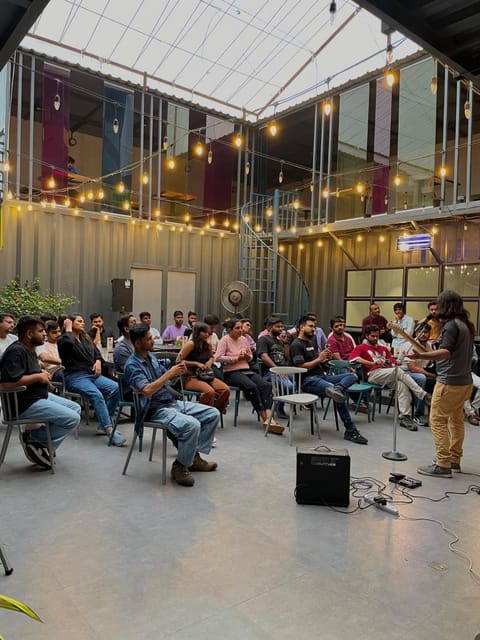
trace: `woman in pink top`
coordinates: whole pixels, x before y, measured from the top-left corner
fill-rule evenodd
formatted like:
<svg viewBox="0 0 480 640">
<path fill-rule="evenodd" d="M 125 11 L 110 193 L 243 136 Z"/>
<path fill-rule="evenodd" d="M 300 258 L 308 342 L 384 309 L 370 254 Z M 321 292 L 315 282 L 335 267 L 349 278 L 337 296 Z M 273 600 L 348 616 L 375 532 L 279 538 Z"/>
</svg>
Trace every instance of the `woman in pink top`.
<svg viewBox="0 0 480 640">
<path fill-rule="evenodd" d="M 215 361 L 222 364 L 225 382 L 230 386 L 236 386 L 243 390 L 247 398 L 258 413 L 263 422 L 267 422 L 270 416 L 272 404 L 272 386 L 263 377 L 251 370 L 248 363 L 252 358 L 252 352 L 246 338 L 242 334 L 242 323 L 238 320 L 229 320 L 224 325 L 228 333 L 220 339 L 215 355 Z M 285 429 L 273 420 L 270 425 L 270 432 L 280 434 Z"/>
</svg>

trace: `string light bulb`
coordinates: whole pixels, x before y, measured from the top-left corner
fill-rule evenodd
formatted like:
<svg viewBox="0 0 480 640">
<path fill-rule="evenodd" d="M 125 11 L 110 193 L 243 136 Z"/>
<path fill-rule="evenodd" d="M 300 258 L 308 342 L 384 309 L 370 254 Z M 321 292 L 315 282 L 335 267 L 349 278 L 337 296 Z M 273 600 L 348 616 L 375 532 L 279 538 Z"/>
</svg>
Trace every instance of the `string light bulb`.
<svg viewBox="0 0 480 640">
<path fill-rule="evenodd" d="M 379 238 L 379 242 L 383 243 L 384 241 L 385 243 L 385 237 L 384 235 L 380 235 Z"/>
<path fill-rule="evenodd" d="M 395 83 L 396 79 L 396 77 L 395 73 L 392 69 L 388 68 L 385 74 L 385 80 L 388 87 L 392 88 Z"/>
<path fill-rule="evenodd" d="M 327 199 L 329 196 L 329 191 L 326 187 L 322 192 L 322 197 L 323 195 L 324 199 Z"/>
<path fill-rule="evenodd" d="M 1 165 L 1 171 L 8 173 L 9 172 L 11 168 L 10 164 L 8 160 L 5 160 Z"/>
<path fill-rule="evenodd" d="M 172 157 L 167 160 L 167 168 L 171 170 L 174 170 L 176 165 L 175 159 Z"/>
<path fill-rule="evenodd" d="M 209 165 L 211 165 L 213 161 L 213 152 L 210 144 L 209 150 L 207 156 L 207 161 Z"/>
<path fill-rule="evenodd" d="M 240 149 L 242 147 L 243 141 L 242 136 L 238 132 L 235 136 L 233 141 L 235 146 Z"/>
<path fill-rule="evenodd" d="M 471 106 L 470 101 L 467 100 L 464 105 L 464 114 L 466 119 L 469 120 L 471 116 Z"/>
<path fill-rule="evenodd" d="M 363 194 L 365 190 L 365 186 L 360 182 L 358 183 L 357 183 L 355 188 L 358 194 Z"/>
<path fill-rule="evenodd" d="M 61 105 L 61 100 L 59 92 L 59 80 L 57 79 L 56 81 L 57 85 L 57 89 L 56 94 L 54 98 L 53 104 L 55 111 L 59 112 Z"/>
<path fill-rule="evenodd" d="M 399 174 L 396 174 L 394 178 L 394 185 L 396 186 L 400 186 L 401 184 L 401 178 Z"/>
<path fill-rule="evenodd" d="M 116 188 L 117 192 L 121 194 L 124 193 L 125 189 L 125 185 L 122 180 L 117 184 Z"/>
<path fill-rule="evenodd" d="M 283 162 L 281 162 L 280 167 L 280 171 L 278 176 L 278 180 L 279 184 L 282 184 L 284 179 L 283 166 Z"/>
<path fill-rule="evenodd" d="M 329 116 L 332 110 L 332 104 L 330 99 L 328 97 L 327 100 L 324 101 L 323 106 L 323 113 L 327 116 Z"/>
<path fill-rule="evenodd" d="M 250 163 L 248 160 L 245 164 L 245 174 L 248 175 L 249 175 L 250 171 Z"/>
<path fill-rule="evenodd" d="M 68 198 L 65 198 L 64 202 L 64 206 L 66 207 L 70 207 L 71 203 L 70 198 L 66 197 Z"/>
<path fill-rule="evenodd" d="M 142 183 L 143 185 L 147 185 L 149 182 L 149 177 L 148 173 L 144 173 L 142 176 Z"/>
<path fill-rule="evenodd" d="M 166 151 L 168 148 L 168 137 L 166 136 L 164 136 L 162 146 L 164 151 Z"/>
<path fill-rule="evenodd" d="M 197 157 L 202 157 L 204 154 L 204 146 L 199 140 L 194 147 L 194 152 Z"/>
<path fill-rule="evenodd" d="M 98 192 L 97 196 L 99 200 L 100 200 L 104 199 L 105 195 L 105 194 L 102 188 Z"/>
<path fill-rule="evenodd" d="M 337 8 L 335 0 L 330 1 L 329 12 L 329 20 L 331 25 L 333 25 L 334 24 Z"/>
<path fill-rule="evenodd" d="M 268 217 L 272 217 L 273 215 L 273 211 L 272 207 L 267 207 L 267 209 L 265 211 L 265 215 Z"/>
<path fill-rule="evenodd" d="M 56 182 L 53 176 L 51 176 L 47 181 L 47 188 L 50 189 L 55 189 L 56 185 Z"/>
<path fill-rule="evenodd" d="M 118 117 L 115 117 L 113 120 L 112 125 L 113 134 L 118 135 L 120 127 L 120 125 Z"/>
<path fill-rule="evenodd" d="M 431 79 L 430 87 L 432 95 L 436 95 L 438 86 L 438 79 L 436 75 L 433 75 Z"/>
<path fill-rule="evenodd" d="M 278 124 L 275 122 L 271 122 L 268 127 L 268 131 L 271 137 L 275 137 L 277 135 L 278 131 Z"/>
<path fill-rule="evenodd" d="M 446 176 L 447 174 L 447 169 L 446 167 L 442 165 L 439 170 L 439 174 L 442 178 Z"/>
</svg>

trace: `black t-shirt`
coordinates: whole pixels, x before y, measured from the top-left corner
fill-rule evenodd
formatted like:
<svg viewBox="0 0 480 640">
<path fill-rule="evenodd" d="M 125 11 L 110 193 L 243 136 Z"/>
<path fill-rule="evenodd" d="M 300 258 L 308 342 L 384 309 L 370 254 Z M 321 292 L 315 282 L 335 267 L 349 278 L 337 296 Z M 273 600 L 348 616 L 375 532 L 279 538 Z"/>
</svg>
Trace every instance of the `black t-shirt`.
<svg viewBox="0 0 480 640">
<path fill-rule="evenodd" d="M 101 360 L 101 354 L 91 340 L 87 336 L 82 334 L 78 341 L 71 332 L 66 332 L 59 338 L 57 343 L 60 357 L 67 373 L 75 371 L 86 371 L 91 372 L 96 360 Z"/>
<path fill-rule="evenodd" d="M 38 358 L 35 352 L 29 349 L 18 340 L 8 347 L 3 356 L 1 362 L 1 376 L 2 382 L 16 382 L 23 376 L 37 373 L 41 373 L 41 369 Z M 37 382 L 26 386 L 26 390 L 18 394 L 19 410 L 20 415 L 36 401 L 40 399 L 46 399 L 48 396 L 48 384 Z"/>
<path fill-rule="evenodd" d="M 319 354 L 317 343 L 315 338 L 308 340 L 304 340 L 297 337 L 292 343 L 290 347 L 290 357 L 294 366 L 300 367 L 305 363 L 311 362 L 317 358 Z M 312 369 L 308 370 L 304 375 L 305 377 L 316 375 L 325 375 L 325 370 L 322 363 L 320 363 Z"/>
<path fill-rule="evenodd" d="M 260 337 L 257 343 L 256 353 L 260 360 L 263 353 L 267 354 L 273 362 L 275 366 L 282 366 L 286 365 L 284 344 L 279 340 L 270 335 L 265 335 Z M 269 367 L 261 360 L 262 371 L 262 375 L 264 375 L 269 371 Z"/>
</svg>

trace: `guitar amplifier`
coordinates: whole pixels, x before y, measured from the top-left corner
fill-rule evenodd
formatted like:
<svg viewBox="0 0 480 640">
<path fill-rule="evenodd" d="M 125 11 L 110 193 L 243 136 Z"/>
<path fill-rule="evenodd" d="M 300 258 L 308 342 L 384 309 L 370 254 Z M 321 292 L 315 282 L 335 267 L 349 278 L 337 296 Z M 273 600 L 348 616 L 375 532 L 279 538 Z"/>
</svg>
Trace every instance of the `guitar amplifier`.
<svg viewBox="0 0 480 640">
<path fill-rule="evenodd" d="M 350 491 L 350 457 L 347 449 L 331 449 L 325 446 L 319 446 L 314 448 L 302 447 L 297 447 L 297 463 L 296 486 L 295 494 L 297 503 L 302 504 L 326 505 L 346 507 L 349 505 Z"/>
</svg>

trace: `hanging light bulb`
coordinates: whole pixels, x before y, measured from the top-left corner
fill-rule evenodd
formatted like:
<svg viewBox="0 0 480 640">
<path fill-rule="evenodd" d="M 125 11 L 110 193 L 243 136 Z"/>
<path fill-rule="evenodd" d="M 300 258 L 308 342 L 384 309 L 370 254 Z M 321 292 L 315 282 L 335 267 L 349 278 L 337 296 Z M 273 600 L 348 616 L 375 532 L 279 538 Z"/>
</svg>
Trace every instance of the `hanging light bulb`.
<svg viewBox="0 0 480 640">
<path fill-rule="evenodd" d="M 172 157 L 167 160 L 167 168 L 171 170 L 175 169 L 176 163 L 174 158 Z"/>
<path fill-rule="evenodd" d="M 199 140 L 194 147 L 194 152 L 196 156 L 201 157 L 203 156 L 204 152 L 204 146 Z"/>
<path fill-rule="evenodd" d="M 265 215 L 268 217 L 272 217 L 273 215 L 273 211 L 272 207 L 268 207 L 265 211 Z"/>
<path fill-rule="evenodd" d="M 471 105 L 469 101 L 467 100 L 464 105 L 464 114 L 466 119 L 469 120 L 471 116 Z"/>
<path fill-rule="evenodd" d="M 314 184 L 312 181 L 309 186 L 310 192 L 312 192 L 313 194 L 314 188 Z"/>
<path fill-rule="evenodd" d="M 447 169 L 446 167 L 442 165 L 439 169 L 439 173 L 442 178 L 446 176 L 447 174 Z"/>
<path fill-rule="evenodd" d="M 88 200 L 92 200 L 94 199 L 94 195 L 93 191 L 89 190 L 91 191 L 88 191 L 87 196 Z"/>
<path fill-rule="evenodd" d="M 118 135 L 120 127 L 119 119 L 116 116 L 113 120 L 112 125 L 113 133 L 116 135 Z"/>
<path fill-rule="evenodd" d="M 55 189 L 56 185 L 56 182 L 53 176 L 51 176 L 47 181 L 47 188 L 50 189 Z"/>
<path fill-rule="evenodd" d="M 125 185 L 122 180 L 117 184 L 116 189 L 118 193 L 124 193 L 125 189 Z"/>
<path fill-rule="evenodd" d="M 61 100 L 59 92 L 59 80 L 56 80 L 57 84 L 57 91 L 55 96 L 54 99 L 53 105 L 55 110 L 58 111 L 60 110 L 61 104 Z"/>
<path fill-rule="evenodd" d="M 273 137 L 274 137 L 277 135 L 278 131 L 278 126 L 276 122 L 273 122 L 269 124 L 268 129 L 269 134 Z"/>
<path fill-rule="evenodd" d="M 399 174 L 396 174 L 394 178 L 394 185 L 396 186 L 400 186 L 401 182 L 401 178 Z"/>
<path fill-rule="evenodd" d="M 98 199 L 102 200 L 105 196 L 103 189 L 101 189 L 99 190 L 97 195 Z"/>
<path fill-rule="evenodd" d="M 142 182 L 145 186 L 146 185 L 149 183 L 149 177 L 148 173 L 144 173 L 142 176 Z"/>
<path fill-rule="evenodd" d="M 241 133 L 237 133 L 233 140 L 234 144 L 237 148 L 241 148 L 243 143 L 243 140 L 241 135 L 239 134 Z"/>
<path fill-rule="evenodd" d="M 71 203 L 70 198 L 66 197 L 64 201 L 64 206 L 66 207 L 70 207 L 71 205 Z"/>
<path fill-rule="evenodd" d="M 332 25 L 334 24 L 337 8 L 335 0 L 330 1 L 329 12 L 329 16 L 330 24 Z"/>
<path fill-rule="evenodd" d="M 326 116 L 330 115 L 332 108 L 332 104 L 329 98 L 327 98 L 327 99 L 323 104 L 323 111 Z"/>
<path fill-rule="evenodd" d="M 283 183 L 284 175 L 282 168 L 279 173 L 278 180 L 279 184 L 281 184 Z"/>
<path fill-rule="evenodd" d="M 5 172 L 9 172 L 11 168 L 10 164 L 8 160 L 5 160 L 1 165 L 1 171 Z"/>
<path fill-rule="evenodd" d="M 293 208 L 296 210 L 298 210 L 300 206 L 300 202 L 297 200 L 296 199 L 293 203 Z"/>
<path fill-rule="evenodd" d="M 360 182 L 358 183 L 357 183 L 355 188 L 358 194 L 363 194 L 365 190 L 365 186 Z"/>
<path fill-rule="evenodd" d="M 432 95 L 436 95 L 438 86 L 438 79 L 436 75 L 433 75 L 431 79 L 431 81 L 430 86 Z"/>
<path fill-rule="evenodd" d="M 385 74 L 385 80 L 387 85 L 391 88 L 395 84 L 396 78 L 395 73 L 392 69 L 388 68 Z"/>
<path fill-rule="evenodd" d="M 123 210 L 128 211 L 130 208 L 130 203 L 128 201 L 124 201 L 122 205 Z"/>
<path fill-rule="evenodd" d="M 322 195 L 326 200 L 329 196 L 329 191 L 326 187 L 322 192 Z"/>
<path fill-rule="evenodd" d="M 250 171 L 250 163 L 248 160 L 245 164 L 245 174 L 248 175 L 249 175 Z"/>
<path fill-rule="evenodd" d="M 164 151 L 168 149 L 168 137 L 166 136 L 164 136 L 162 146 Z"/>
<path fill-rule="evenodd" d="M 213 161 L 213 152 L 210 144 L 209 150 L 207 156 L 207 161 L 209 165 L 211 165 Z"/>
</svg>

